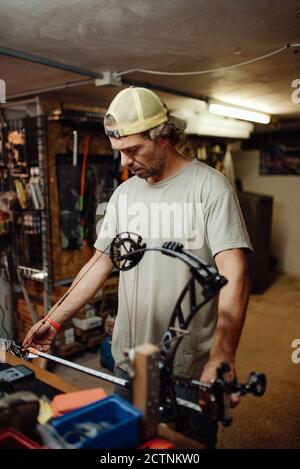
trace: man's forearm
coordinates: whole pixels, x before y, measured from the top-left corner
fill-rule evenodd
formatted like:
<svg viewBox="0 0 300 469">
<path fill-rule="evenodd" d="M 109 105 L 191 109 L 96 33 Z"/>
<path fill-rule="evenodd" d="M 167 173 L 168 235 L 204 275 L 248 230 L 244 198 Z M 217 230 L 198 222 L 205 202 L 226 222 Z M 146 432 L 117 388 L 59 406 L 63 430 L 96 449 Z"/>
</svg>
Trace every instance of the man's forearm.
<svg viewBox="0 0 300 469">
<path fill-rule="evenodd" d="M 50 314 L 52 319 L 60 324 L 64 323 L 93 298 L 105 282 L 112 269 L 112 264 L 108 255 L 97 251 L 94 255 L 84 267 L 80 271 L 72 283 L 72 285 L 63 297 L 63 302 L 61 298 L 50 310 L 48 314 Z"/>
<path fill-rule="evenodd" d="M 216 328 L 210 353 L 210 358 L 212 359 L 220 357 L 228 359 L 228 361 L 234 361 L 235 354 L 238 346 L 245 318 L 249 296 L 250 284 L 248 276 L 246 272 L 238 276 L 233 276 L 228 279 L 228 283 L 220 292 L 218 302 L 218 318 Z"/>
<path fill-rule="evenodd" d="M 227 362 L 232 370 L 226 375 L 228 380 L 232 380 L 236 378 L 235 365 L 235 356 L 244 323 L 249 296 L 250 288 L 250 284 L 248 276 L 246 258 L 244 253 L 240 248 L 219 252 L 215 257 L 216 264 L 219 272 L 229 281 L 220 291 L 218 299 L 218 315 L 217 322 L 209 357 L 202 373 L 200 379 L 206 382 L 213 382 L 216 378 L 216 370 L 222 362 Z M 237 405 L 240 397 L 231 395 L 231 406 Z M 206 405 L 206 398 L 202 396 L 200 399 L 200 405 Z"/>
</svg>

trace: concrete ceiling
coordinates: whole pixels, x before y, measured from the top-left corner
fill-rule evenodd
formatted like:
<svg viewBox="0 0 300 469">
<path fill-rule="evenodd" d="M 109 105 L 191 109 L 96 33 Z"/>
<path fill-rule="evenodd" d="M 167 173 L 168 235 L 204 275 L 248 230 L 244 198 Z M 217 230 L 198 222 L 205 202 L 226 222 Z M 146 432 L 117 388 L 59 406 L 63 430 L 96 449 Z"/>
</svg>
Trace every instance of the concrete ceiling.
<svg viewBox="0 0 300 469">
<path fill-rule="evenodd" d="M 3 47 L 34 54 L 97 72 L 109 70 L 120 71 L 139 68 L 169 71 L 185 71 L 204 70 L 236 64 L 274 51 L 287 44 L 300 43 L 300 2 L 294 0 L 169 0 L 15 0 L 0 0 L 1 27 L 0 32 L 0 43 Z M 125 76 L 129 79 L 150 82 L 172 88 L 277 115 L 300 115 L 300 104 L 294 104 L 291 99 L 291 82 L 300 77 L 300 55 L 294 47 L 264 60 L 234 69 L 195 76 L 183 77 L 148 75 L 138 72 Z M 8 96 L 71 81 L 82 80 L 82 76 L 9 57 L 0 56 L 0 77 L 6 81 Z M 99 105 L 105 105 L 118 90 L 112 87 L 96 87 L 92 84 L 54 93 L 61 98 L 69 96 L 92 101 Z"/>
</svg>

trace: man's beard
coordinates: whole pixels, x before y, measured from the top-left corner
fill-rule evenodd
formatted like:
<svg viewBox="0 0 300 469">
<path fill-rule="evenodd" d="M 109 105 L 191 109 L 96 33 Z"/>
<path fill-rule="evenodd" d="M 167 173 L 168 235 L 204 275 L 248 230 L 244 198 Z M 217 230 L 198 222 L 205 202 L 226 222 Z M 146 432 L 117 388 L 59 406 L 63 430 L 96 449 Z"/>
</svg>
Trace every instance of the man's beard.
<svg viewBox="0 0 300 469">
<path fill-rule="evenodd" d="M 145 179 L 156 176 L 159 176 L 163 171 L 165 163 L 165 157 L 163 151 L 159 150 L 157 150 L 153 155 L 153 160 L 152 158 L 151 163 L 146 166 L 137 166 L 136 169 L 134 163 L 131 167 L 127 167 L 132 173 L 140 178 Z M 138 170 L 142 170 L 143 171 L 139 174 L 134 172 Z"/>
</svg>

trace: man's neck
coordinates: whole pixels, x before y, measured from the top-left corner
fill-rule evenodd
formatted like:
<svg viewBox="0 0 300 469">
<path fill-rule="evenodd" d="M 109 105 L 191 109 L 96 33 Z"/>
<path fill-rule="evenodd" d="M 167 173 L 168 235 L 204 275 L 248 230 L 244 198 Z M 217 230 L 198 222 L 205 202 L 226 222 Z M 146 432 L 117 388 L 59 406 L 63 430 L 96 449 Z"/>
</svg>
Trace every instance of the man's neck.
<svg viewBox="0 0 300 469">
<path fill-rule="evenodd" d="M 153 176 L 147 179 L 147 182 L 152 183 L 156 183 L 173 176 L 180 172 L 187 166 L 191 163 L 191 159 L 179 153 L 176 149 L 172 147 L 172 149 L 166 151 L 165 163 L 161 174 Z"/>
</svg>

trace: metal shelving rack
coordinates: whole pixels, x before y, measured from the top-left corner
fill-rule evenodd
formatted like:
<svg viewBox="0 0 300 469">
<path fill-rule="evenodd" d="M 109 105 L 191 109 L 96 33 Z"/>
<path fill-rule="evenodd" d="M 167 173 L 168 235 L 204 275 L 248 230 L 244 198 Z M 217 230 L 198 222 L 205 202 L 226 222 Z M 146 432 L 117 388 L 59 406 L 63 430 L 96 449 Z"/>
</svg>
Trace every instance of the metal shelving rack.
<svg viewBox="0 0 300 469">
<path fill-rule="evenodd" d="M 36 209 L 31 206 L 14 211 L 10 232 L 12 241 L 11 246 L 14 264 L 18 280 L 33 321 L 36 322 L 37 316 L 26 289 L 24 278 L 26 278 L 43 283 L 43 297 L 44 311 L 47 312 L 51 307 L 51 293 L 53 284 L 51 262 L 51 239 L 48 166 L 47 157 L 47 123 L 45 115 L 34 116 L 7 122 L 6 134 L 15 129 L 24 133 L 25 137 L 24 151 L 23 155 L 25 172 L 19 176 L 10 174 L 9 179 L 9 185 L 14 191 L 15 179 L 22 178 L 26 186 L 30 177 L 30 168 L 34 167 L 39 169 L 39 185 L 43 199 L 43 208 Z M 31 221 L 32 225 L 26 221 L 26 216 Z M 8 162 L 10 156 L 5 155 Z"/>
<path fill-rule="evenodd" d="M 38 155 L 41 189 L 44 200 L 44 210 L 41 211 L 41 223 L 42 245 L 42 257 L 43 271 L 45 274 L 43 282 L 44 282 L 44 310 L 49 311 L 52 305 L 51 302 L 51 292 L 53 285 L 51 263 L 51 226 L 50 207 L 49 184 L 47 154 L 47 124 L 45 115 L 36 117 L 37 123 L 37 137 Z"/>
</svg>

